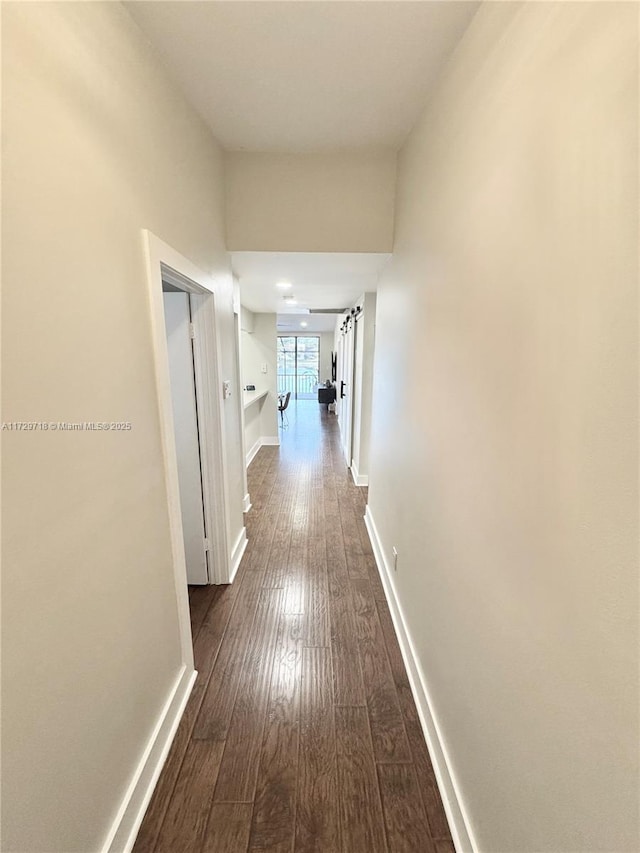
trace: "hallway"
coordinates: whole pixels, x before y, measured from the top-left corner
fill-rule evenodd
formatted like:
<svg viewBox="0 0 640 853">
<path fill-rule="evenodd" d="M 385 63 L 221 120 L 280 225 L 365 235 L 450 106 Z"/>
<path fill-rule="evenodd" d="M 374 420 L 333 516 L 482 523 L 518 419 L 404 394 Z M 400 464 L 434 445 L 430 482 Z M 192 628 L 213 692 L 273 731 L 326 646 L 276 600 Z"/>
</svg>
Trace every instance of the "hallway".
<svg viewBox="0 0 640 853">
<path fill-rule="evenodd" d="M 302 401 L 289 405 L 289 428 L 281 431 L 281 447 L 263 447 L 249 468 L 249 490 L 253 505 L 246 518 L 249 544 L 233 586 L 190 589 L 192 625 L 198 678 L 136 843 L 135 853 L 234 853 L 248 850 L 371 853 L 386 851 L 413 853 L 453 853 L 453 847 L 390 616 L 363 521 L 366 491 L 355 487 L 342 457 L 336 418 L 313 401 Z"/>
</svg>

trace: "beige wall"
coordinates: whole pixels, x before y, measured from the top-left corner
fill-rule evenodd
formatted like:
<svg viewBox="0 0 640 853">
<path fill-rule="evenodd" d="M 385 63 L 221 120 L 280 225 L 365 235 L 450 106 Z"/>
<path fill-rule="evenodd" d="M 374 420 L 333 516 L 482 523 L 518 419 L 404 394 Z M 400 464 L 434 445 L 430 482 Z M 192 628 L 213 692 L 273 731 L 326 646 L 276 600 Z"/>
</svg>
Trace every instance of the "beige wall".
<svg viewBox="0 0 640 853">
<path fill-rule="evenodd" d="M 245 441 L 246 453 L 250 452 L 257 438 L 278 438 L 277 409 L 276 313 L 254 313 L 242 307 L 241 359 L 242 377 L 242 385 L 254 384 L 257 392 L 267 390 L 268 395 L 245 410 Z M 261 369 L 263 364 L 267 364 L 267 373 L 263 373 Z"/>
<path fill-rule="evenodd" d="M 3 418 L 8 421 L 132 421 L 130 433 L 4 433 L 3 580 L 3 851 L 84 853 L 100 849 L 180 666 L 180 650 L 153 364 L 148 297 L 141 228 L 148 229 L 216 278 L 224 377 L 236 379 L 233 362 L 232 282 L 223 242 L 222 161 L 209 133 L 162 71 L 127 12 L 116 3 L 2 4 L 3 199 Z M 240 442 L 229 441 L 228 455 L 231 545 L 242 528 Z M 225 408 L 229 435 L 238 434 L 237 405 Z"/>
<path fill-rule="evenodd" d="M 361 252 L 388 252 L 392 248 L 396 157 L 395 152 L 384 150 L 379 152 L 362 151 L 327 154 L 279 154 L 232 152 L 225 154 L 227 242 L 229 251 Z"/>
<path fill-rule="evenodd" d="M 387 556 L 398 547 L 397 590 L 480 851 L 638 851 L 638 833 L 638 7 L 634 4 L 483 4 L 400 158 L 394 255 L 378 293 L 370 506 Z"/>
</svg>

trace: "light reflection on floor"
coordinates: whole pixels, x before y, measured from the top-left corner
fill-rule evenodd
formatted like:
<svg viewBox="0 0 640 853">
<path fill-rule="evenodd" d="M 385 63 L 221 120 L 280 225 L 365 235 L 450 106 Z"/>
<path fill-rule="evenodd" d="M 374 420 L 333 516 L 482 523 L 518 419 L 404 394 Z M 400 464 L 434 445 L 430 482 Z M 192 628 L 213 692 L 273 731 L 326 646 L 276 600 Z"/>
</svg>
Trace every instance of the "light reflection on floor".
<svg viewBox="0 0 640 853">
<path fill-rule="evenodd" d="M 318 460 L 318 455 L 322 453 L 323 443 L 331 436 L 332 430 L 328 433 L 323 431 L 323 424 L 328 425 L 334 424 L 337 432 L 337 422 L 335 414 L 327 412 L 326 406 L 318 403 L 317 400 L 296 400 L 292 398 L 286 411 L 288 418 L 288 426 L 286 420 L 284 428 L 279 424 L 279 434 L 281 446 L 281 458 L 286 461 L 295 459 L 299 462 L 306 461 L 311 468 Z"/>
<path fill-rule="evenodd" d="M 287 614 L 301 614 L 310 608 L 314 609 L 319 584 L 325 592 L 326 580 L 309 572 L 309 565 L 313 558 L 309 551 L 313 546 L 308 540 L 310 521 L 313 527 L 313 515 L 323 512 L 322 504 L 313 494 L 314 483 L 318 486 L 325 465 L 332 465 L 332 455 L 339 440 L 338 426 L 335 414 L 327 412 L 327 407 L 314 400 L 292 400 L 287 408 L 288 425 L 279 429 L 280 445 L 279 454 L 283 471 L 289 475 L 294 474 L 296 486 L 295 503 L 290 518 L 290 527 L 292 534 L 288 563 L 282 583 L 284 591 L 283 612 Z"/>
</svg>

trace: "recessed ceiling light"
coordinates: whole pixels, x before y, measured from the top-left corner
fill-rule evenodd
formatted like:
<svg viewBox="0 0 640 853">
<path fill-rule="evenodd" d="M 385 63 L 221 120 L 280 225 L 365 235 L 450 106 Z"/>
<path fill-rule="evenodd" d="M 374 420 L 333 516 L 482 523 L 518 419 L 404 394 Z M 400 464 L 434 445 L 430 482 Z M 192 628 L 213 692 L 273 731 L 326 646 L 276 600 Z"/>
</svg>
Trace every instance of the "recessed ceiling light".
<svg viewBox="0 0 640 853">
<path fill-rule="evenodd" d="M 290 282 L 284 281 L 280 281 L 276 283 L 276 287 L 283 290 L 287 290 L 291 288 L 292 286 Z"/>
<path fill-rule="evenodd" d="M 285 303 L 290 304 L 296 304 L 297 301 L 293 294 L 288 295 L 283 297 Z"/>
<path fill-rule="evenodd" d="M 308 324 L 306 321 L 302 321 L 301 323 L 300 321 L 300 326 L 304 328 L 305 328 L 309 325 Z"/>
</svg>

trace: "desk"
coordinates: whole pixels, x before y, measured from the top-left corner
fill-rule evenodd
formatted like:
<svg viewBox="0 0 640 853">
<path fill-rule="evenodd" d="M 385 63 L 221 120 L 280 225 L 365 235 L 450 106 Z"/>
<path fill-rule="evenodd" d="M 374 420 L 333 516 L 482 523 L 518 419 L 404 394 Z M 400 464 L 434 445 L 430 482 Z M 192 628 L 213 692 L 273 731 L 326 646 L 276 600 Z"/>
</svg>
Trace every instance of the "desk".
<svg viewBox="0 0 640 853">
<path fill-rule="evenodd" d="M 256 391 L 248 391 L 244 390 L 243 393 L 243 401 L 244 409 L 248 408 L 256 402 L 262 399 L 267 396 L 269 392 L 268 390 Z"/>
</svg>

